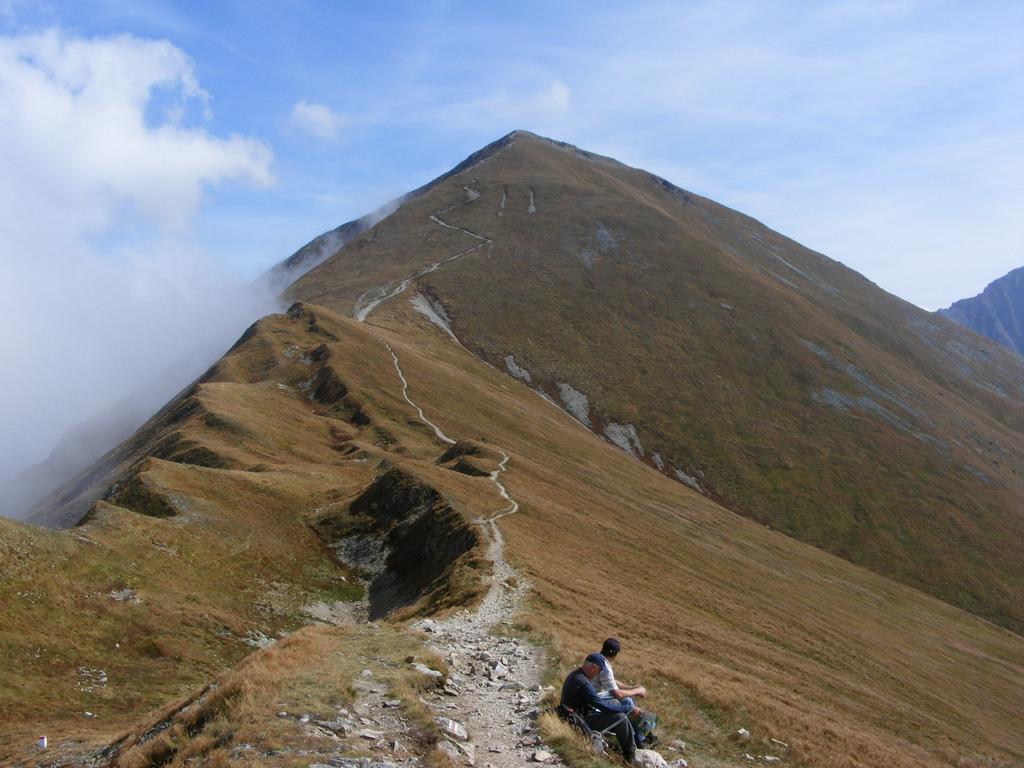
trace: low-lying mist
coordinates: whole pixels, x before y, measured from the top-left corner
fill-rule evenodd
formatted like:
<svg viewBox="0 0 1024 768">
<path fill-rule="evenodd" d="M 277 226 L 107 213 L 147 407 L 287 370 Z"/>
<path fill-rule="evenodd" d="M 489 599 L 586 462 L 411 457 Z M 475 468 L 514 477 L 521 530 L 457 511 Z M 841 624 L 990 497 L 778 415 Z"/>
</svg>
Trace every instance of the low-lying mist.
<svg viewBox="0 0 1024 768">
<path fill-rule="evenodd" d="M 0 357 L 4 382 L 0 402 L 0 513 L 23 514 L 27 498 L 110 449 L 216 359 L 253 320 L 275 307 L 269 293 L 219 269 L 229 255 L 204 252 L 193 233 L 205 199 L 219 184 L 243 182 L 258 186 L 273 184 L 270 148 L 261 140 L 236 134 L 223 137 L 210 133 L 210 98 L 196 80 L 192 60 L 171 42 L 124 35 L 86 38 L 55 30 L 0 38 L 0 291 Z M 53 460 L 25 475 L 24 471 L 51 455 Z"/>
<path fill-rule="evenodd" d="M 100 258 L 77 258 L 75 265 L 31 261 L 14 267 L 15 278 L 1 292 L 8 319 L 0 346 L 5 368 L 4 397 L 0 402 L 0 476 L 0 514 L 20 518 L 38 497 L 78 472 L 124 439 L 225 352 L 252 321 L 280 307 L 268 288 L 217 272 L 204 257 L 163 252 L 120 263 L 114 268 Z"/>
</svg>

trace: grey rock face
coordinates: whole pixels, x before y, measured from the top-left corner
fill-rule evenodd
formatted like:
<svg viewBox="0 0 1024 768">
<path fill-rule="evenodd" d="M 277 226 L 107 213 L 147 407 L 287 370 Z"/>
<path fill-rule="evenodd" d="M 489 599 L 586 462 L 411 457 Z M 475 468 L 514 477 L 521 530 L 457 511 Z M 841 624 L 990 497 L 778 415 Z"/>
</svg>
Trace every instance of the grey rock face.
<svg viewBox="0 0 1024 768">
<path fill-rule="evenodd" d="M 1024 354 L 1024 267 L 1014 270 L 989 284 L 982 293 L 974 297 L 957 301 L 947 308 L 938 310 L 938 313 L 1021 354 Z"/>
</svg>

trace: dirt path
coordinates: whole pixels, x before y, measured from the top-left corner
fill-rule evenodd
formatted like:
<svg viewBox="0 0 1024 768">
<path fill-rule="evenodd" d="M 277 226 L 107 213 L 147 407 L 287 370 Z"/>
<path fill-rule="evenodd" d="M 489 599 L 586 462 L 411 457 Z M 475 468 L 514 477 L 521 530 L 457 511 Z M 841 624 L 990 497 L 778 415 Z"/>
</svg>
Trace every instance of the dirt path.
<svg viewBox="0 0 1024 768">
<path fill-rule="evenodd" d="M 440 621 L 424 620 L 412 625 L 428 634 L 430 647 L 445 658 L 451 675 L 443 688 L 426 695 L 425 699 L 441 718 L 448 718 L 457 724 L 438 745 L 458 764 L 475 765 L 485 768 L 518 768 L 531 759 L 539 743 L 533 721 L 541 694 L 540 678 L 543 661 L 539 647 L 494 632 L 511 623 L 530 587 L 504 558 L 504 538 L 496 521 L 519 511 L 519 503 L 511 496 L 502 480 L 511 456 L 501 450 L 502 460 L 489 477 L 502 504 L 489 516 L 476 519 L 487 543 L 487 557 L 492 566 L 487 592 L 478 606 Z M 467 185 L 465 200 L 431 214 L 430 219 L 444 228 L 456 230 L 478 241 L 474 245 L 437 262 L 398 282 L 369 291 L 357 300 L 353 315 L 364 323 L 372 311 L 382 303 L 403 293 L 415 279 L 491 243 L 489 238 L 446 222 L 440 215 L 479 199 L 481 194 Z M 438 440 L 448 445 L 456 442 L 426 415 L 410 394 L 410 385 L 395 350 L 381 337 L 392 359 L 405 401 L 415 410 L 421 422 L 430 427 Z"/>
<path fill-rule="evenodd" d="M 530 588 L 504 557 L 504 539 L 496 521 L 518 511 L 520 505 L 508 493 L 500 478 L 510 458 L 504 453 L 499 468 L 489 475 L 505 504 L 491 516 L 477 520 L 488 540 L 487 557 L 493 565 L 486 595 L 475 609 L 460 613 L 441 621 L 424 620 L 413 626 L 429 634 L 431 647 L 445 657 L 451 675 L 444 690 L 427 695 L 427 700 L 440 714 L 462 724 L 468 735 L 468 740 L 451 739 L 441 745 L 456 762 L 488 768 L 520 768 L 533 757 L 539 744 L 534 721 L 542 691 L 540 683 L 543 658 L 540 649 L 534 645 L 494 633 L 510 623 Z M 548 762 L 558 764 L 557 758 L 552 757 Z"/>
<path fill-rule="evenodd" d="M 432 213 L 430 219 L 443 227 L 454 230 L 473 238 L 478 241 L 472 246 L 438 261 L 395 283 L 390 283 L 371 289 L 358 298 L 353 308 L 353 317 L 364 323 L 372 311 L 382 303 L 403 293 L 412 281 L 436 270 L 443 265 L 484 247 L 492 242 L 490 238 L 451 224 L 441 218 L 441 214 L 468 204 L 480 198 L 481 193 L 468 186 L 463 186 L 467 196 L 465 200 Z"/>
<path fill-rule="evenodd" d="M 426 417 L 421 407 L 416 404 L 409 396 L 408 391 L 408 382 L 400 366 L 399 358 L 390 345 L 381 339 L 388 351 L 391 355 L 395 369 L 402 385 L 402 391 L 404 399 L 417 411 L 419 419 L 424 423 L 431 427 L 439 440 L 449 445 L 453 445 L 456 441 L 445 434 L 436 424 Z"/>
</svg>

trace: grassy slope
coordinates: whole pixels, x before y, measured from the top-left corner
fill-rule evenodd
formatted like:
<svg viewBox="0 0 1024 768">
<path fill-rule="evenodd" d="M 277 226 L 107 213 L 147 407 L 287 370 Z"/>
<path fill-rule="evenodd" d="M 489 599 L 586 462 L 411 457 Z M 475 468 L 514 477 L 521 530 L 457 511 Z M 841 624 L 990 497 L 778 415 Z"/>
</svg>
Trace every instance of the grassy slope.
<svg viewBox="0 0 1024 768">
<path fill-rule="evenodd" d="M 461 185 L 472 184 L 481 199 L 444 214 L 446 220 L 492 238 L 492 245 L 420 279 L 420 286 L 442 299 L 464 344 L 499 366 L 509 353 L 555 398 L 558 382 L 568 382 L 589 396 L 595 423 L 635 424 L 648 455 L 659 452 L 671 477 L 674 466 L 700 479 L 711 495 L 741 513 L 1019 631 L 1024 627 L 1024 563 L 1015 553 L 1023 534 L 1021 461 L 1024 413 L 1019 386 L 1024 365 L 1005 351 L 890 296 L 860 276 L 736 213 L 701 198 L 666 189 L 648 175 L 610 161 L 584 159 L 541 140 L 522 135 L 488 160 L 430 189 L 292 287 L 293 295 L 347 312 L 359 294 L 473 244 L 470 238 L 429 223 L 429 213 L 466 199 Z M 894 418 L 856 406 L 843 413 L 811 398 L 828 389 L 855 400 L 866 396 Z M 526 212 L 532 188 L 538 212 Z M 820 357 L 805 341 L 826 352 L 834 363 Z"/>
<path fill-rule="evenodd" d="M 1018 683 L 1024 670 L 1024 640 L 945 604 L 741 518 L 620 453 L 532 394 L 490 370 L 466 378 L 464 358 L 445 342 L 435 354 L 451 361 L 439 376 L 437 364 L 402 346 L 400 353 L 417 397 L 452 435 L 470 434 L 487 424 L 486 437 L 512 453 L 507 485 L 524 510 L 504 523 L 512 553 L 534 580 L 538 594 L 525 621 L 566 659 L 575 658 L 613 631 L 633 649 L 623 675 L 658 682 L 653 707 L 692 727 L 700 712 L 723 712 L 726 724 L 756 723 L 755 732 L 791 742 L 795 754 L 811 765 L 922 765 L 999 745 L 1017 760 L 1023 747 L 1012 725 L 1024 712 L 1024 699 Z M 986 678 L 967 681 L 965 669 Z M 486 377 L 491 383 L 482 389 L 475 379 Z"/>
<path fill-rule="evenodd" d="M 488 479 L 454 473 L 433 464 L 443 448 L 404 402 L 391 361 L 377 334 L 390 342 L 400 357 L 414 397 L 448 434 L 505 449 L 511 456 L 505 483 L 523 510 L 503 522 L 511 557 L 532 580 L 537 592 L 522 621 L 568 663 L 613 631 L 626 643 L 622 678 L 640 677 L 652 688 L 651 706 L 665 715 L 665 729 L 716 755 L 732 752 L 723 735 L 741 725 L 790 743 L 792 761 L 809 766 L 918 766 L 954 763 L 961 755 L 987 754 L 1009 762 L 1024 759 L 1024 738 L 1018 728 L 1023 708 L 1024 640 L 975 617 L 735 515 L 609 446 L 521 385 L 464 353 L 397 299 L 379 310 L 380 330 L 316 310 L 315 333 L 310 333 L 311 314 L 266 319 L 198 391 L 218 418 L 179 426 L 192 440 L 232 459 L 240 468 L 220 470 L 155 459 L 141 465 L 147 485 L 180 507 L 178 516 L 158 520 L 107 506 L 83 527 L 58 533 L 4 523 L 3 604 L 17 607 L 0 618 L 4 658 L 16 660 L 0 694 L 5 726 L 0 755 L 39 731 L 94 740 L 113 737 L 143 709 L 174 699 L 234 661 L 243 651 L 236 637 L 252 627 L 271 632 L 301 624 L 297 605 L 339 585 L 306 525 L 314 508 L 353 498 L 388 459 L 425 478 L 471 518 L 502 505 Z M 302 359 L 325 340 L 331 363 L 373 420 L 347 436 L 357 453 L 337 452 L 339 421 L 299 394 L 307 375 Z M 108 690 L 97 695 L 76 691 L 74 669 L 81 665 L 102 667 L 109 675 Z M 451 601 L 471 599 L 476 582 L 464 559 L 447 588 Z M 125 584 L 138 589 L 141 607 L 111 602 L 105 592 Z M 25 662 L 39 646 L 48 649 L 38 662 Z M 235 638 L 217 638 L 219 626 L 229 626 Z M 85 707 L 101 716 L 95 721 L 80 720 Z M 16 594 L 28 588 L 36 594 L 26 603 Z"/>
<path fill-rule="evenodd" d="M 427 753 L 437 730 L 416 700 L 428 679 L 410 669 L 404 660 L 412 655 L 442 670 L 444 662 L 425 654 L 417 637 L 395 628 L 360 626 L 346 627 L 306 627 L 271 647 L 254 653 L 230 671 L 218 677 L 211 688 L 187 699 L 189 707 L 178 701 L 144 721 L 129 733 L 114 764 L 118 768 L 149 768 L 155 765 L 181 766 L 201 764 L 216 766 L 233 764 L 265 768 L 305 765 L 322 755 L 334 756 L 339 745 L 335 740 L 309 731 L 297 718 L 326 721 L 334 720 L 340 707 L 351 708 L 359 694 L 363 671 L 369 669 L 377 683 L 384 683 L 418 726 L 403 747 Z M 344 738 L 343 753 L 355 757 L 375 757 L 356 733 Z M 170 725 L 155 738 L 146 738 L 147 732 Z M 291 715 L 283 718 L 277 714 L 283 711 Z"/>
<path fill-rule="evenodd" d="M 405 405 L 388 366 L 363 376 L 371 391 L 360 402 L 373 421 L 365 427 L 349 423 L 341 412 L 308 400 L 297 386 L 309 377 L 311 368 L 300 359 L 328 338 L 307 330 L 307 322 L 278 316 L 261 322 L 175 409 L 175 418 L 157 417 L 145 429 L 144 446 L 166 456 L 162 460 L 143 453 L 125 457 L 111 503 L 99 502 L 85 525 L 59 532 L 0 519 L 0 605 L 0 656 L 7 661 L 0 685 L 0 756 L 31 740 L 36 730 L 95 744 L 114 735 L 142 712 L 192 688 L 253 650 L 242 641 L 252 630 L 273 636 L 311 622 L 303 607 L 318 602 L 349 601 L 362 595 L 347 570 L 336 565 L 309 527 L 321 509 L 353 499 L 372 481 L 383 458 L 400 465 L 423 431 L 402 419 Z M 480 490 L 464 476 L 427 465 L 420 471 L 425 477 L 440 476 L 447 496 L 462 509 Z M 435 604 L 468 599 L 479 586 L 474 572 L 462 569 L 429 596 Z M 106 671 L 107 686 L 90 692 L 79 668 Z M 361 343 L 378 353 L 379 342 L 365 335 L 347 348 L 349 362 L 362 357 Z M 112 600 L 110 592 L 131 588 L 140 602 Z M 427 444 L 424 457 L 428 462 L 440 451 Z"/>
</svg>

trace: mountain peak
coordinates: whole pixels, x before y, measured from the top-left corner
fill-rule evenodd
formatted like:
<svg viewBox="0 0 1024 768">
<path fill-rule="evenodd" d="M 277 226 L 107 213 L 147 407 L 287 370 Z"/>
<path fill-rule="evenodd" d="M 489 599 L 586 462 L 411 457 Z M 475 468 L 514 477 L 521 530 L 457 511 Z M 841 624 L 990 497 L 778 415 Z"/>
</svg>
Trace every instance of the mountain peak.
<svg viewBox="0 0 1024 768">
<path fill-rule="evenodd" d="M 978 349 L 979 340 L 886 293 L 854 271 L 785 237 L 739 212 L 687 192 L 661 177 L 560 141 L 515 129 L 408 196 L 396 212 L 352 241 L 289 288 L 289 296 L 370 322 L 398 322 L 410 300 L 476 356 L 532 386 L 596 433 L 654 469 L 776 529 L 915 585 L 1018 630 L 1024 627 L 1024 564 L 1008 556 L 993 531 L 1007 527 L 1024 536 L 1024 522 L 1014 515 L 1024 484 L 1015 469 L 1024 452 L 1004 428 L 1024 431 L 1024 395 L 1018 387 L 1024 363 L 993 345 Z M 968 578 L 981 586 L 976 594 L 964 595 L 965 564 L 932 534 L 938 522 L 962 533 L 983 556 Z M 985 440 L 982 454 L 964 444 L 965 423 Z M 904 540 L 886 535 L 893 525 L 910 532 Z M 889 471 L 895 453 L 907 476 Z M 841 443 L 851 448 L 838 457 L 826 447 Z M 964 520 L 989 520 L 987 525 L 962 526 Z M 822 510 L 828 509 L 833 523 L 821 525 Z M 908 476 L 918 493 L 907 500 Z"/>
</svg>

